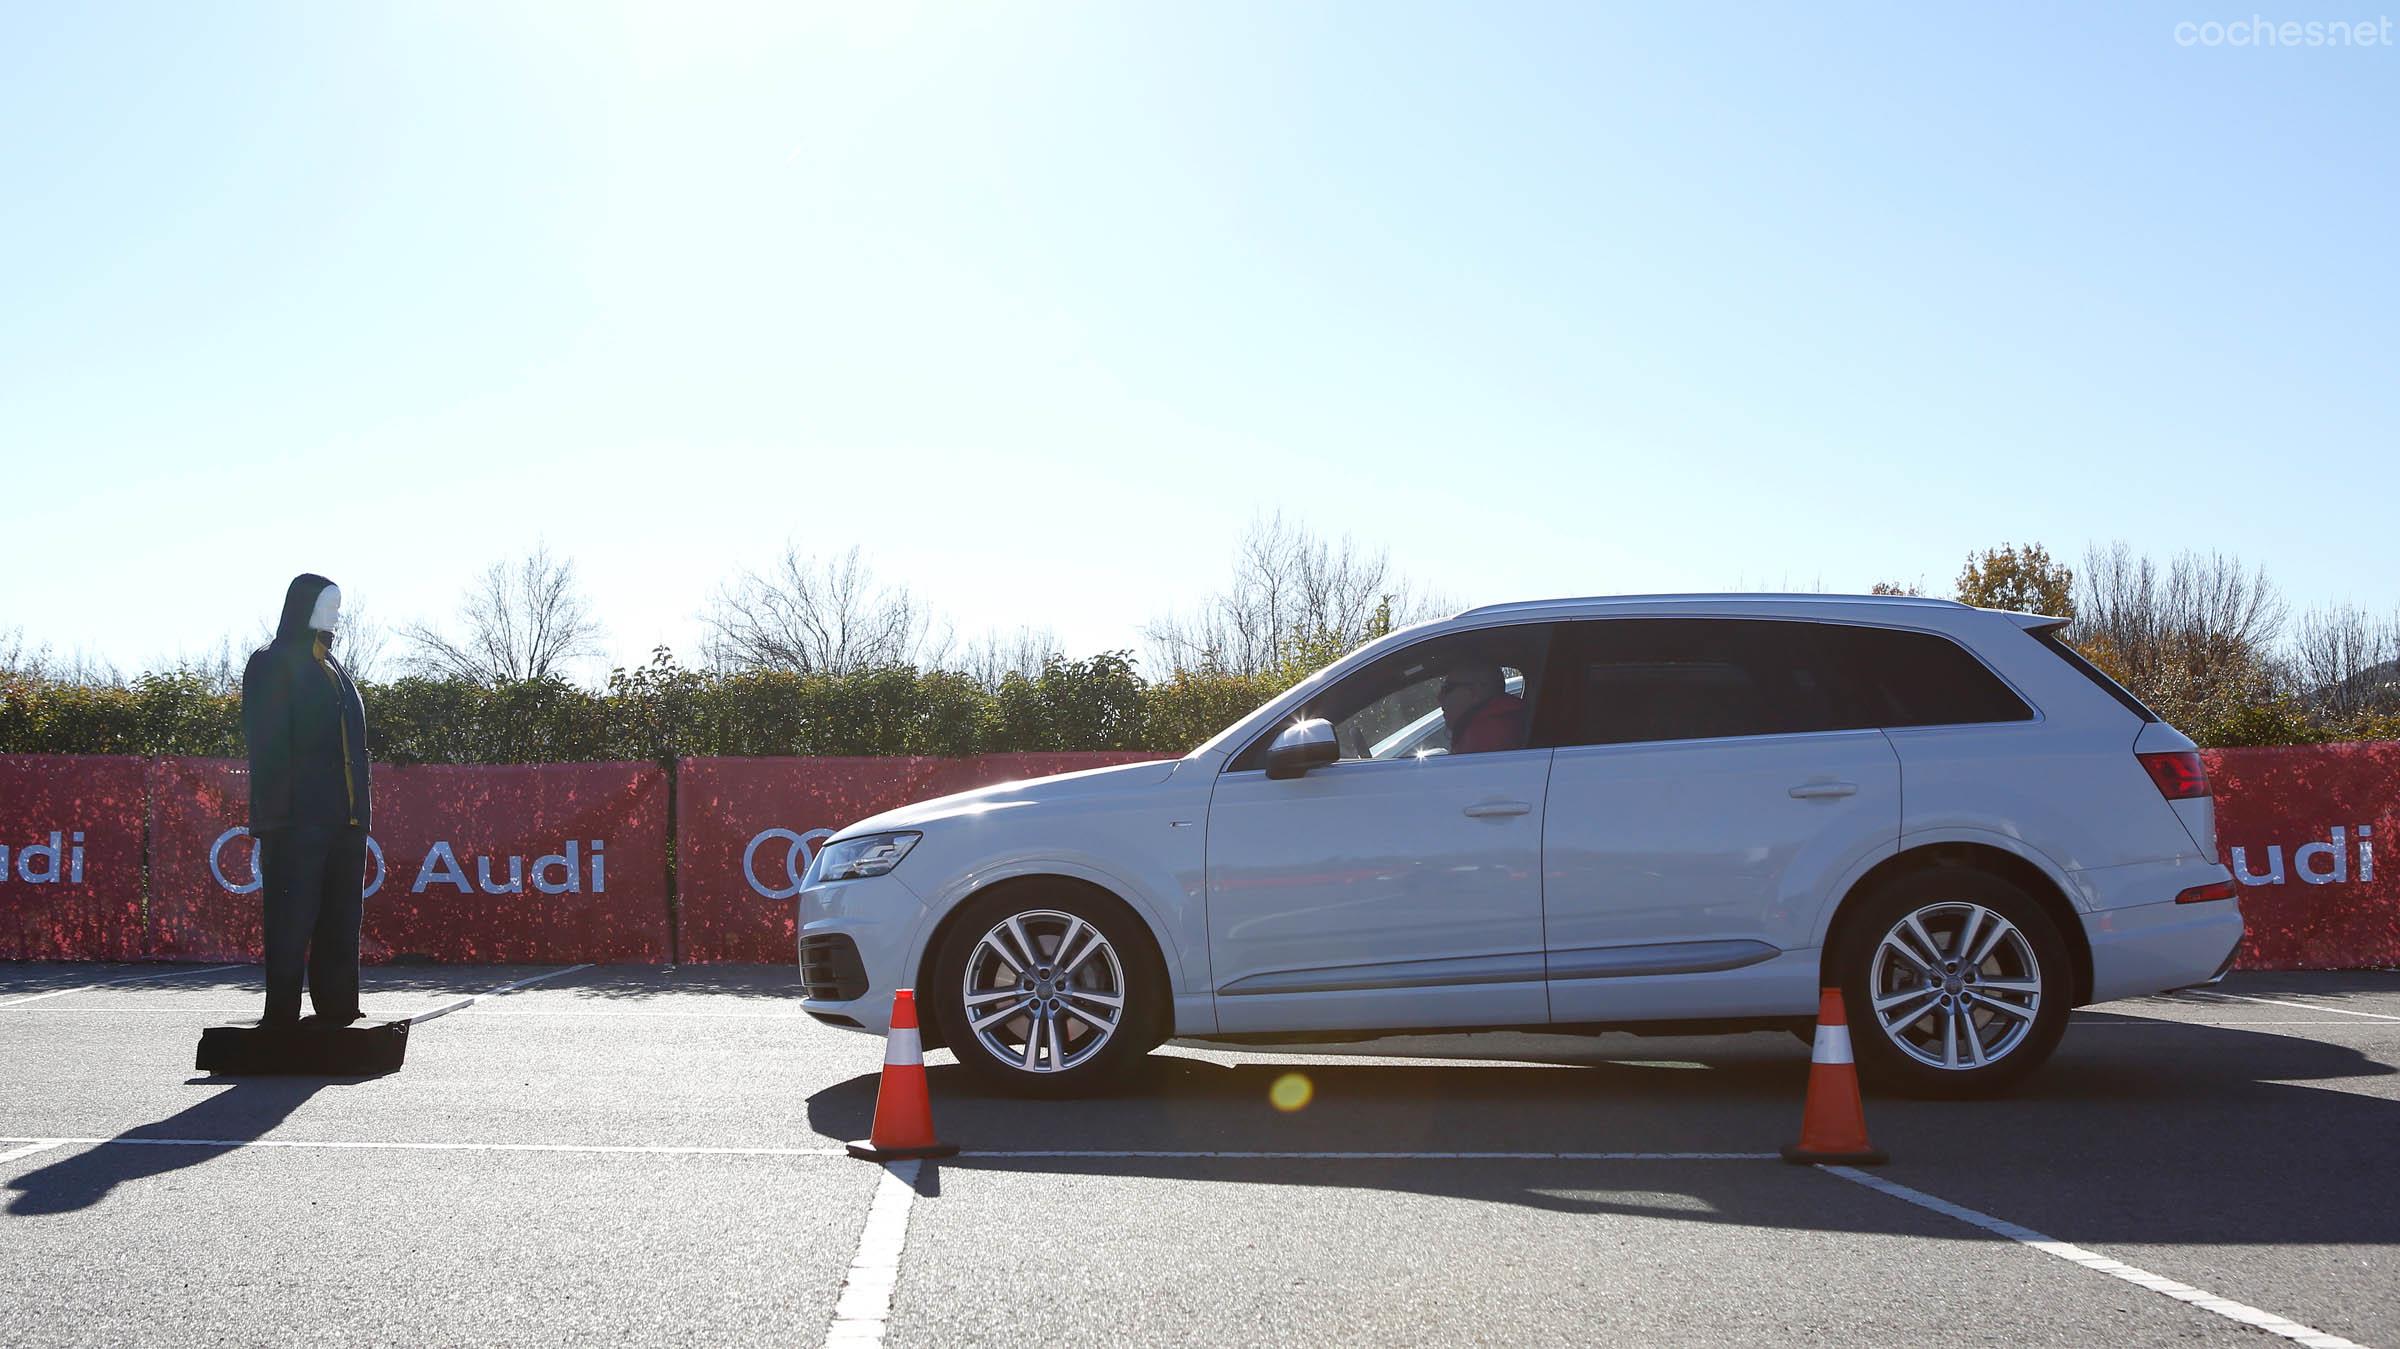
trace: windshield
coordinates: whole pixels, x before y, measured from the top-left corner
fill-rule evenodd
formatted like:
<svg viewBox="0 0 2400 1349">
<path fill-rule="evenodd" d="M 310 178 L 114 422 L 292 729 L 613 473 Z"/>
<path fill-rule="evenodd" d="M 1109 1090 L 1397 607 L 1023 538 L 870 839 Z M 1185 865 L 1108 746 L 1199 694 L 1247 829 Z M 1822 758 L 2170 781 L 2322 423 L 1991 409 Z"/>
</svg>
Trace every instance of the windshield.
<svg viewBox="0 0 2400 1349">
<path fill-rule="evenodd" d="M 1228 724 L 1184 757 L 1194 757 L 1215 750 L 1230 750 L 1236 747 L 1228 743 L 1252 724 L 1268 708 L 1284 701 L 1296 692 L 1313 689 L 1322 685 L 1331 671 L 1350 666 L 1357 660 L 1384 649 L 1396 642 L 1408 639 L 1434 624 L 1428 622 L 1413 625 L 1373 640 L 1331 664 L 1311 673 L 1289 689 L 1284 690 Z"/>
</svg>

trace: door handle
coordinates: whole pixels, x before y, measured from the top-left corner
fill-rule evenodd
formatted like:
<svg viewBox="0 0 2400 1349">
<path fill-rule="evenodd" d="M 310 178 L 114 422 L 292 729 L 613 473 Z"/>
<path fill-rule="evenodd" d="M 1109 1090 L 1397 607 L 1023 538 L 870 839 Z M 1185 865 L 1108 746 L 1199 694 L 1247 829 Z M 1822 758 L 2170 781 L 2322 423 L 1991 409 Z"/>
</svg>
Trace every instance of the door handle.
<svg viewBox="0 0 2400 1349">
<path fill-rule="evenodd" d="M 1859 789 L 1856 783 L 1835 781 L 1806 783 L 1789 788 L 1788 795 L 1796 799 L 1837 798 L 1855 795 Z"/>
<path fill-rule="evenodd" d="M 1464 815 L 1476 818 L 1489 818 L 1525 815 L 1532 810 L 1531 802 L 1509 800 L 1478 803 L 1464 808 Z"/>
</svg>

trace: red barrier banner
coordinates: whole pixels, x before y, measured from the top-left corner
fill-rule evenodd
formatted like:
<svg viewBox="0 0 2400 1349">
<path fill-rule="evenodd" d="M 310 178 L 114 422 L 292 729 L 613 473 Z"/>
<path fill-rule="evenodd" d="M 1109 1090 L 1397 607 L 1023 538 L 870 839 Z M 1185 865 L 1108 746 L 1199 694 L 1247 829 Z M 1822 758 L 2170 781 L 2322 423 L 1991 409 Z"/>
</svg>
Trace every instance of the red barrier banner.
<svg viewBox="0 0 2400 1349">
<path fill-rule="evenodd" d="M 0 959 L 73 960 L 128 960 L 141 955 L 143 931 L 143 838 L 147 785 L 146 766 L 141 759 L 94 756 L 0 755 Z"/>
<path fill-rule="evenodd" d="M 471 963 L 664 962 L 670 951 L 665 873 L 667 780 L 663 767 L 647 763 L 376 766 L 361 956 L 370 963 L 408 956 Z M 158 761 L 153 775 L 150 951 L 162 958 L 256 960 L 262 947 L 254 847 L 247 832 L 246 770 L 239 761 L 171 758 Z"/>
<path fill-rule="evenodd" d="M 2219 845 L 2238 883 L 2246 930 L 2236 967 L 2247 969 L 2351 969 L 2400 966 L 2400 807 L 2400 742 L 2207 750 L 2203 752 L 2215 791 Z"/>
<path fill-rule="evenodd" d="M 799 881 L 818 843 L 849 823 L 911 802 L 1008 781 L 1163 757 L 1153 752 L 998 753 L 965 758 L 684 758 L 678 765 L 677 820 L 680 959 L 692 963 L 726 961 L 796 963 L 796 903 Z"/>
<path fill-rule="evenodd" d="M 415 955 L 462 962 L 658 961 L 669 957 L 664 771 L 647 763 L 379 768 L 365 946 L 370 960 Z M 0 754 L 0 959 L 255 959 L 260 929 L 240 763 L 222 760 Z M 2238 964 L 2251 970 L 2400 966 L 2400 742 L 2208 751 L 2224 857 L 2240 882 L 2248 931 Z M 793 894 L 817 842 L 849 822 L 902 804 L 989 783 L 1156 757 L 1139 753 L 999 754 L 968 759 L 690 759 L 682 762 L 678 813 L 683 959 L 793 961 Z M 143 881 L 145 811 L 150 829 L 150 901 L 145 937 Z"/>
</svg>

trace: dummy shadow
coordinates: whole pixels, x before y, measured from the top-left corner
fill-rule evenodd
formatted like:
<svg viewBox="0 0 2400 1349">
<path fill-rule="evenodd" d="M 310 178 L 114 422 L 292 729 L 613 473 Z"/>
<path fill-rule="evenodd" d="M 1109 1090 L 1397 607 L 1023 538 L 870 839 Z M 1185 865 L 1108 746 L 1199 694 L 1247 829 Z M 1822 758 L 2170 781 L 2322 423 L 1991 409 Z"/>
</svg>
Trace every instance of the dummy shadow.
<svg viewBox="0 0 2400 1349">
<path fill-rule="evenodd" d="M 1218 1062 L 1154 1054 L 1141 1080 L 1108 1097 L 1050 1102 L 982 1093 L 951 1064 L 927 1070 L 941 1137 L 968 1150 L 940 1165 L 956 1174 L 1013 1172 L 1383 1190 L 1577 1213 L 1648 1216 L 1711 1224 L 1901 1234 L 1924 1231 L 1925 1212 L 1852 1186 L 1858 1197 L 1825 1194 L 1828 1179 L 1775 1161 L 1356 1160 L 1218 1157 L 1016 1158 L 992 1152 L 1772 1152 L 1797 1136 L 1809 1065 L 1804 1048 L 1770 1036 L 1720 1043 L 1611 1036 L 1597 1042 L 1624 1056 L 1616 1061 L 1427 1064 Z M 2196 1028 L 2085 1014 L 2056 1058 L 2005 1098 L 1977 1102 L 1868 1097 L 1870 1133 L 1893 1157 L 1892 1178 L 2069 1240 L 2257 1245 L 2322 1243 L 2400 1245 L 2400 1211 L 2358 1178 L 2388 1163 L 2388 1140 L 2400 1134 L 2400 1100 L 2365 1093 L 2398 1071 L 2344 1044 L 2218 1027 Z M 867 1073 L 809 1097 L 808 1124 L 828 1140 L 861 1137 L 870 1128 L 877 1078 Z M 1287 1113 L 1270 1104 L 1270 1088 L 1293 1072 L 1308 1078 L 1310 1103 Z"/>
<path fill-rule="evenodd" d="M 211 1143 L 245 1143 L 264 1137 L 321 1089 L 369 1079 L 339 1078 L 250 1077 L 193 1079 L 194 1084 L 230 1084 L 166 1118 L 125 1131 L 109 1141 L 73 1153 L 9 1181 L 6 1188 L 14 1193 L 5 1211 L 12 1216 L 59 1214 L 93 1207 L 122 1185 L 197 1166 L 225 1154 L 232 1148 L 169 1140 L 204 1140 Z"/>
</svg>

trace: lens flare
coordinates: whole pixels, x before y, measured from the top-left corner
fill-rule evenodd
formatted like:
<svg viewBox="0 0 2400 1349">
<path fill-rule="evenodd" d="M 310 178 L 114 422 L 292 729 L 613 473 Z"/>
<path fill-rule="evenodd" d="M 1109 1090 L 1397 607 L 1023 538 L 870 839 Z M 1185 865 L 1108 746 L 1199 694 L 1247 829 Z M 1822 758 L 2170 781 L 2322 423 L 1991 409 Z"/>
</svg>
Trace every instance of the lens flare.
<svg viewBox="0 0 2400 1349">
<path fill-rule="evenodd" d="M 1271 1086 L 1269 1093 L 1270 1102 L 1277 1110 L 1287 1113 L 1299 1111 L 1308 1106 L 1313 1098 L 1314 1090 L 1310 1078 L 1303 1073 L 1291 1072 L 1278 1077 Z"/>
</svg>

